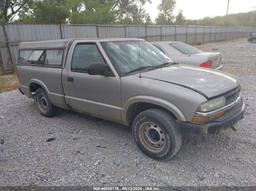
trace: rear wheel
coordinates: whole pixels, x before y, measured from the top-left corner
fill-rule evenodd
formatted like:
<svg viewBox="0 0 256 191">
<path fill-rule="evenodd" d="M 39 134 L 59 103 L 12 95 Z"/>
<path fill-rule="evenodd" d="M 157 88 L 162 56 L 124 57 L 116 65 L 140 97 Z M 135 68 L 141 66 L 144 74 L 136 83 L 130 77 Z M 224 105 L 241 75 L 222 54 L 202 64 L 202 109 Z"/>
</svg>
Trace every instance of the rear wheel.
<svg viewBox="0 0 256 191">
<path fill-rule="evenodd" d="M 144 154 L 154 159 L 160 160 L 165 159 L 170 159 L 174 157 L 179 151 L 182 144 L 182 137 L 180 132 L 173 117 L 167 113 L 161 110 L 157 109 L 150 109 L 140 113 L 135 119 L 132 126 L 133 134 L 135 140 L 138 146 Z"/>
<path fill-rule="evenodd" d="M 55 109 L 56 111 L 55 107 L 50 101 L 46 92 L 41 88 L 40 88 L 36 90 L 35 98 L 36 104 L 41 114 L 42 115 L 48 117 L 52 117 L 56 114 Z"/>
</svg>

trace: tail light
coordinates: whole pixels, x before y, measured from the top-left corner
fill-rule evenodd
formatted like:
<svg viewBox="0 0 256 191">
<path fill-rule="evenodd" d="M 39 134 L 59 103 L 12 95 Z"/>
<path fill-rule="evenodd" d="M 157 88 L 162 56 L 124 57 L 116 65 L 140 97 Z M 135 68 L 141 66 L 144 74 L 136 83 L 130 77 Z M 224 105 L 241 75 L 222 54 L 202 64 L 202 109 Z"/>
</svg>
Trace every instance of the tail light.
<svg viewBox="0 0 256 191">
<path fill-rule="evenodd" d="M 200 63 L 200 67 L 211 68 L 213 67 L 213 62 L 210 60 L 209 60 L 205 62 L 201 64 Z"/>
</svg>

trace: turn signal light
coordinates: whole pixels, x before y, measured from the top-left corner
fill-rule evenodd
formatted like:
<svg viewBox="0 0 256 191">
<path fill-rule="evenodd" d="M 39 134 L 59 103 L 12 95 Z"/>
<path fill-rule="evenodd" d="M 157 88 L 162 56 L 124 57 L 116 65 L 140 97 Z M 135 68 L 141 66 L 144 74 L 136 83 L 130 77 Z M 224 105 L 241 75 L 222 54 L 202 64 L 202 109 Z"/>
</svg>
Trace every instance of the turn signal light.
<svg viewBox="0 0 256 191">
<path fill-rule="evenodd" d="M 210 116 L 194 115 L 192 119 L 192 122 L 195 123 L 204 123 L 209 122 L 224 116 L 224 112 L 221 112 Z"/>
</svg>

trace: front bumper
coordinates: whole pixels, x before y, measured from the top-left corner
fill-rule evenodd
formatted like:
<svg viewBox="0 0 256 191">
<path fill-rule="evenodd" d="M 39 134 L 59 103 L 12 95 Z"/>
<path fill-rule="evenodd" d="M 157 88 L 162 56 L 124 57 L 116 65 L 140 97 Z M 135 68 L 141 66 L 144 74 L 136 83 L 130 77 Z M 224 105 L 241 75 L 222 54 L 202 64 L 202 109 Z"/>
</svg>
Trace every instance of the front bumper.
<svg viewBox="0 0 256 191">
<path fill-rule="evenodd" d="M 241 104 L 240 102 L 241 106 L 239 107 L 239 110 L 235 110 L 226 115 L 220 119 L 204 124 L 197 124 L 189 122 L 178 122 L 178 124 L 181 130 L 185 132 L 200 134 L 213 134 L 218 132 L 221 130 L 226 129 L 231 127 L 244 117 L 245 105 L 242 101 Z"/>
</svg>

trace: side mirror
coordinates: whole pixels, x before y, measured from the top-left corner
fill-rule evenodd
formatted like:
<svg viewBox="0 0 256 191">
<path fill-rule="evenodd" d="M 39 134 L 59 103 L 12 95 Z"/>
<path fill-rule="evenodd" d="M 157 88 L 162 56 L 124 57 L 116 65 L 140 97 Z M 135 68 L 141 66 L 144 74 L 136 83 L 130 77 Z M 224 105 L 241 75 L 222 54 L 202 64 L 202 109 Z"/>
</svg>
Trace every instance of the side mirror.
<svg viewBox="0 0 256 191">
<path fill-rule="evenodd" d="M 108 65 L 101 63 L 94 63 L 96 64 L 91 64 L 88 68 L 88 74 L 93 75 L 98 75 L 111 76 L 112 74 L 110 69 Z"/>
</svg>

